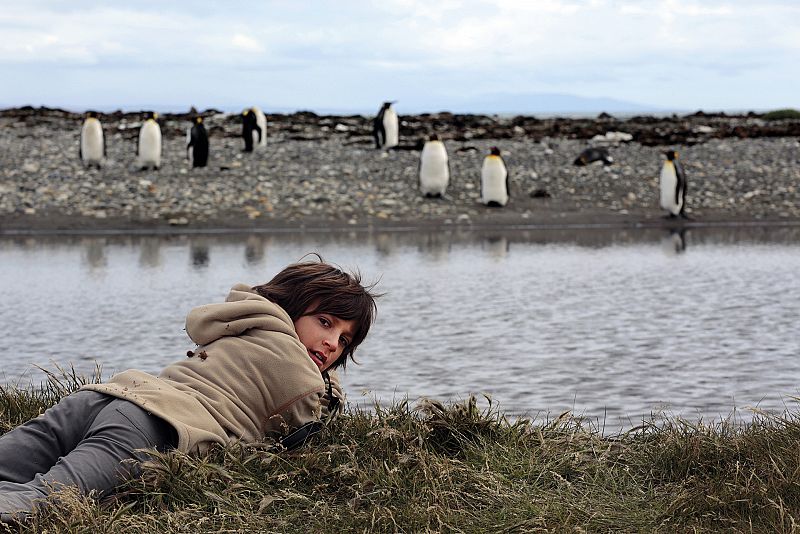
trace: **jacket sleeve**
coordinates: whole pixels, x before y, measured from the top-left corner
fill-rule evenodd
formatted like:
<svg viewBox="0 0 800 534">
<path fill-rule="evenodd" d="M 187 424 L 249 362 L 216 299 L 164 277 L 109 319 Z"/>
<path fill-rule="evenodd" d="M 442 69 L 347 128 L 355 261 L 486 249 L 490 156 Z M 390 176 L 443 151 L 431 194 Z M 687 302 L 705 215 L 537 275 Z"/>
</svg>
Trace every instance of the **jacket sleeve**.
<svg viewBox="0 0 800 534">
<path fill-rule="evenodd" d="M 345 394 L 340 385 L 338 374 L 334 371 L 322 374 L 326 385 L 325 393 L 319 398 L 320 410 L 320 416 L 297 427 L 281 437 L 272 449 L 274 453 L 283 450 L 292 450 L 304 445 L 315 435 L 322 431 L 326 423 L 341 413 L 345 400 Z M 301 408 L 308 403 L 300 403 Z M 303 414 L 295 414 L 301 416 Z"/>
<path fill-rule="evenodd" d="M 298 396 L 285 406 L 280 408 L 266 423 L 265 432 L 266 436 L 278 440 L 307 424 L 321 421 L 322 413 L 322 404 L 321 399 L 324 394 L 324 390 L 315 390 Z"/>
</svg>

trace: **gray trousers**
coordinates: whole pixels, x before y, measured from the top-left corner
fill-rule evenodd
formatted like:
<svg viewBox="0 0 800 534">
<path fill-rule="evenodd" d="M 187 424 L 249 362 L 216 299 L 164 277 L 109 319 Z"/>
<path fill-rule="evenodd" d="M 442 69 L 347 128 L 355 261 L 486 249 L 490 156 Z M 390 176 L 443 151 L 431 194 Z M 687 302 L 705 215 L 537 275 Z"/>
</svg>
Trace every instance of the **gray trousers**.
<svg viewBox="0 0 800 534">
<path fill-rule="evenodd" d="M 66 397 L 38 417 L 0 436 L 0 513 L 4 515 L 32 512 L 39 501 L 61 485 L 77 486 L 82 495 L 94 490 L 101 496 L 108 495 L 126 478 L 135 476 L 141 472 L 139 462 L 146 459 L 147 453 L 138 449 L 168 450 L 176 445 L 175 429 L 163 420 L 150 414 L 131 402 L 93 391 L 78 391 Z"/>
</svg>

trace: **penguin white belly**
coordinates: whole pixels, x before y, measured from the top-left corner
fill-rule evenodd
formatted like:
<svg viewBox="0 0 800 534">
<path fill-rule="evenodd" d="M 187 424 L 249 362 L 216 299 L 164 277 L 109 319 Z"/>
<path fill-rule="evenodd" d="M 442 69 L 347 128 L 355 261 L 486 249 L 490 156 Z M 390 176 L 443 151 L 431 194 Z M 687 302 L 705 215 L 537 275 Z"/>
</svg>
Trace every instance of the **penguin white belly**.
<svg viewBox="0 0 800 534">
<path fill-rule="evenodd" d="M 674 165 L 670 161 L 665 162 L 660 175 L 660 204 L 661 208 L 668 211 L 674 215 L 678 215 L 680 212 L 682 200 L 677 193 L 678 180 Z"/>
<path fill-rule="evenodd" d="M 191 140 L 191 127 L 187 127 L 186 134 L 187 157 L 187 158 L 191 167 L 193 164 L 193 154 L 194 150 L 192 146 L 190 146 Z"/>
<path fill-rule="evenodd" d="M 104 144 L 102 128 L 100 123 L 97 119 L 91 118 L 85 121 L 81 133 L 81 150 L 82 160 L 85 165 L 95 164 L 99 166 L 102 162 L 104 153 Z"/>
<path fill-rule="evenodd" d="M 495 156 L 485 157 L 481 172 L 481 189 L 482 203 L 487 204 L 491 202 L 495 202 L 501 206 L 505 206 L 509 199 L 507 188 L 506 186 L 507 170 L 504 164 L 500 158 Z"/>
<path fill-rule="evenodd" d="M 389 108 L 384 112 L 383 123 L 385 135 L 385 142 L 383 148 L 388 149 L 397 146 L 399 143 L 399 123 L 397 114 L 393 109 Z"/>
<path fill-rule="evenodd" d="M 161 151 L 161 129 L 155 121 L 149 120 L 140 128 L 139 145 L 139 165 L 143 167 L 160 167 Z"/>
<path fill-rule="evenodd" d="M 443 195 L 449 183 L 449 177 L 448 158 L 445 146 L 441 141 L 429 141 L 424 146 L 421 154 L 420 171 L 420 186 L 422 194 L 427 195 Z"/>
<path fill-rule="evenodd" d="M 267 123 L 265 114 L 258 107 L 254 107 L 253 110 L 256 116 L 256 122 L 261 130 L 261 135 L 259 140 L 258 132 L 254 130 L 253 135 L 253 142 L 254 146 L 266 147 L 267 129 Z"/>
</svg>

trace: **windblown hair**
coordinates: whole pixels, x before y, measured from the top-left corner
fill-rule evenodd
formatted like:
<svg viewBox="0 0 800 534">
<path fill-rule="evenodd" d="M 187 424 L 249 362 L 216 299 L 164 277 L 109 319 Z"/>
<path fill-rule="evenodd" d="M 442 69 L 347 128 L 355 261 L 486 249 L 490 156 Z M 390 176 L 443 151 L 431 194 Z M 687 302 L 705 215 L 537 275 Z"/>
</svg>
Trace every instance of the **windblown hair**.
<svg viewBox="0 0 800 534">
<path fill-rule="evenodd" d="M 282 307 L 294 321 L 305 315 L 320 313 L 330 314 L 340 319 L 354 321 L 356 328 L 352 338 L 339 359 L 330 368 L 345 367 L 348 358 L 353 359 L 354 351 L 366 337 L 377 313 L 375 298 L 382 296 L 371 292 L 374 285 L 362 286 L 360 273 L 347 273 L 335 266 L 325 263 L 320 256 L 316 255 L 319 261 L 307 261 L 289 265 L 267 283 L 252 288 L 257 293 Z"/>
</svg>

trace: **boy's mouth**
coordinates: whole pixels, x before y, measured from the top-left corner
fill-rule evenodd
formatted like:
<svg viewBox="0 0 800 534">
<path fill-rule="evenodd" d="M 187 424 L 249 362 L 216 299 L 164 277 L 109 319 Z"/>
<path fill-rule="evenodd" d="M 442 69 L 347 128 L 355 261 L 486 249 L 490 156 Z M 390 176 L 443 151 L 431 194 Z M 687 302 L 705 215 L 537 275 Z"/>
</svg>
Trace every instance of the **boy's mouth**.
<svg viewBox="0 0 800 534">
<path fill-rule="evenodd" d="M 320 369 L 324 366 L 327 359 L 321 352 L 312 350 L 307 348 L 307 351 L 314 362 Z"/>
</svg>

